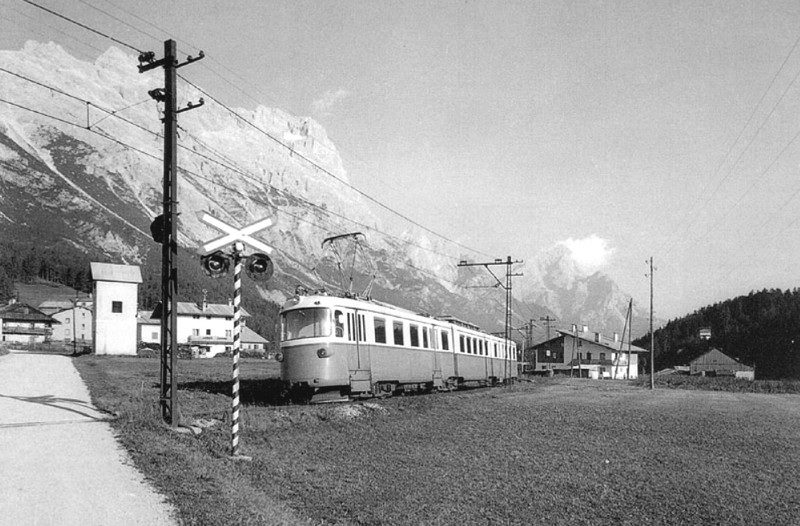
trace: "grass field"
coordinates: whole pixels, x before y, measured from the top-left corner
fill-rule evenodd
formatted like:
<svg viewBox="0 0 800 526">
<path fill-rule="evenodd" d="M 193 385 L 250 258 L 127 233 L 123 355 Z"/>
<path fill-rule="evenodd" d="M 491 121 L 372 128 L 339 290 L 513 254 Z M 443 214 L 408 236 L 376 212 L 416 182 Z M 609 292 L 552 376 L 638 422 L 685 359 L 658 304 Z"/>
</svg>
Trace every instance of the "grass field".
<svg viewBox="0 0 800 526">
<path fill-rule="evenodd" d="M 512 387 L 397 398 L 363 403 L 313 406 L 274 406 L 271 379 L 278 372 L 273 361 L 246 360 L 241 364 L 243 410 L 242 453 L 253 457 L 250 462 L 229 459 L 230 432 L 228 423 L 220 423 L 197 436 L 174 433 L 161 424 L 157 406 L 158 360 L 84 356 L 74 360 L 100 407 L 120 414 L 114 425 L 137 465 L 177 506 L 185 524 L 631 524 L 800 524 L 800 396 L 659 389 L 652 391 L 624 383 L 573 379 L 539 379 Z M 184 419 L 224 420 L 229 409 L 229 360 L 180 361 L 179 396 Z"/>
</svg>

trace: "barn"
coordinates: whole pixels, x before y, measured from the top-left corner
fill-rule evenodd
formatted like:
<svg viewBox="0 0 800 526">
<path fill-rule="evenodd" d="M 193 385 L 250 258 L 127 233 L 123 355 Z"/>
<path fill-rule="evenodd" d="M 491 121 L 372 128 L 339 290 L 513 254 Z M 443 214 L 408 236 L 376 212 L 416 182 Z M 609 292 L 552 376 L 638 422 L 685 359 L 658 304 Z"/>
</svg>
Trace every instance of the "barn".
<svg viewBox="0 0 800 526">
<path fill-rule="evenodd" d="M 689 367 L 691 375 L 714 376 L 732 376 L 745 379 L 754 380 L 755 376 L 755 369 L 739 362 L 735 359 L 725 354 L 717 348 L 713 348 L 690 362 Z"/>
</svg>

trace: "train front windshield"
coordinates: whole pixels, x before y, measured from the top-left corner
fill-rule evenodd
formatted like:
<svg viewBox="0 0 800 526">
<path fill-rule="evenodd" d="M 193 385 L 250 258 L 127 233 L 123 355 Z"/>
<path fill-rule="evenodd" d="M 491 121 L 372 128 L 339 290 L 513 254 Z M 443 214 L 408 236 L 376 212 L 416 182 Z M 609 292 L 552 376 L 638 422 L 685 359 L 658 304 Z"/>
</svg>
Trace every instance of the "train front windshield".
<svg viewBox="0 0 800 526">
<path fill-rule="evenodd" d="M 282 337 L 282 341 L 293 340 L 303 338 L 324 337 L 331 336 L 331 318 L 330 309 L 324 308 L 305 308 L 287 311 L 281 314 Z"/>
</svg>

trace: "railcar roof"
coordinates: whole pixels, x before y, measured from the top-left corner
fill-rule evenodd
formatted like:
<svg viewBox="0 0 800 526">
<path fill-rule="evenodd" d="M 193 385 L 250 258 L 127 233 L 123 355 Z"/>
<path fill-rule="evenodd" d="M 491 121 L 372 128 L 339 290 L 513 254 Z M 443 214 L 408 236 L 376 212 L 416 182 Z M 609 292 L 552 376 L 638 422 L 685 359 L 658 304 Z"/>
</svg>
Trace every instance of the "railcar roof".
<svg viewBox="0 0 800 526">
<path fill-rule="evenodd" d="M 432 322 L 447 323 L 456 325 L 468 329 L 486 334 L 490 334 L 475 325 L 455 318 L 451 316 L 431 316 L 426 314 L 422 314 L 400 307 L 387 303 L 372 299 L 342 297 L 333 295 L 314 294 L 310 295 L 303 295 L 290 297 L 281 309 L 284 310 L 317 306 L 324 306 L 328 307 L 337 306 L 348 308 L 380 307 L 379 311 L 388 312 L 390 311 L 411 316 L 427 318 Z"/>
</svg>

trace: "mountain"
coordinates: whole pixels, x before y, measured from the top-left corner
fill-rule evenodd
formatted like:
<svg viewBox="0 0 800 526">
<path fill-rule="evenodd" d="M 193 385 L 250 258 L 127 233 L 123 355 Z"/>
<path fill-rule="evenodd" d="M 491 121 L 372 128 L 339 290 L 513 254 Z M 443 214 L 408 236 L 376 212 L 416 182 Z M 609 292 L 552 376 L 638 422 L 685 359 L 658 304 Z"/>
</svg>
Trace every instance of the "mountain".
<svg viewBox="0 0 800 526">
<path fill-rule="evenodd" d="M 591 332 L 597 331 L 609 334 L 616 332 L 622 334 L 631 297 L 623 293 L 609 276 L 599 271 L 587 272 L 581 269 L 566 246 L 558 244 L 536 256 L 529 272 L 524 273 L 531 277 L 524 282 L 519 296 L 523 301 L 546 306 L 566 330 L 573 324 L 587 326 Z M 644 311 L 634 302 L 632 317 L 632 334 L 636 337 L 647 332 L 649 328 L 649 313 Z M 657 325 L 661 323 L 659 319 L 654 321 Z"/>
<path fill-rule="evenodd" d="M 274 248 L 275 278 L 257 290 L 263 298 L 280 304 L 300 285 L 309 288 L 348 288 L 347 274 L 340 274 L 339 264 L 356 262 L 355 291 L 363 291 L 374 275 L 371 296 L 420 312 L 455 315 L 494 331 L 503 328 L 506 296 L 502 288 L 480 289 L 486 277 L 457 268 L 456 262 L 465 257 L 447 257 L 449 246 L 408 224 L 382 224 L 367 199 L 350 187 L 341 157 L 322 126 L 311 119 L 260 106 L 254 110 L 230 109 L 209 101 L 203 106 L 180 114 L 178 164 L 179 244 L 193 249 L 221 234 L 198 219 L 205 210 L 223 221 L 243 226 L 263 217 L 272 217 L 276 224 L 256 235 Z M 64 242 L 94 257 L 116 262 L 142 263 L 157 246 L 152 240 L 148 226 L 161 211 L 163 139 L 160 118 L 164 108 L 147 93 L 164 85 L 160 70 L 138 74 L 136 58 L 112 47 L 93 63 L 77 60 L 55 44 L 27 43 L 21 51 L 0 51 L 0 99 L 0 206 L 0 240 L 48 246 Z M 515 282 L 514 325 L 549 314 L 558 317 L 560 324 L 582 323 L 606 332 L 621 332 L 627 299 L 605 274 L 578 275 L 565 253 L 546 256 Z M 339 246 L 341 261 L 321 243 L 328 237 L 356 230 L 365 234 L 357 246 L 351 240 Z M 180 80 L 179 97 L 181 107 L 204 96 L 193 85 Z"/>
</svg>

